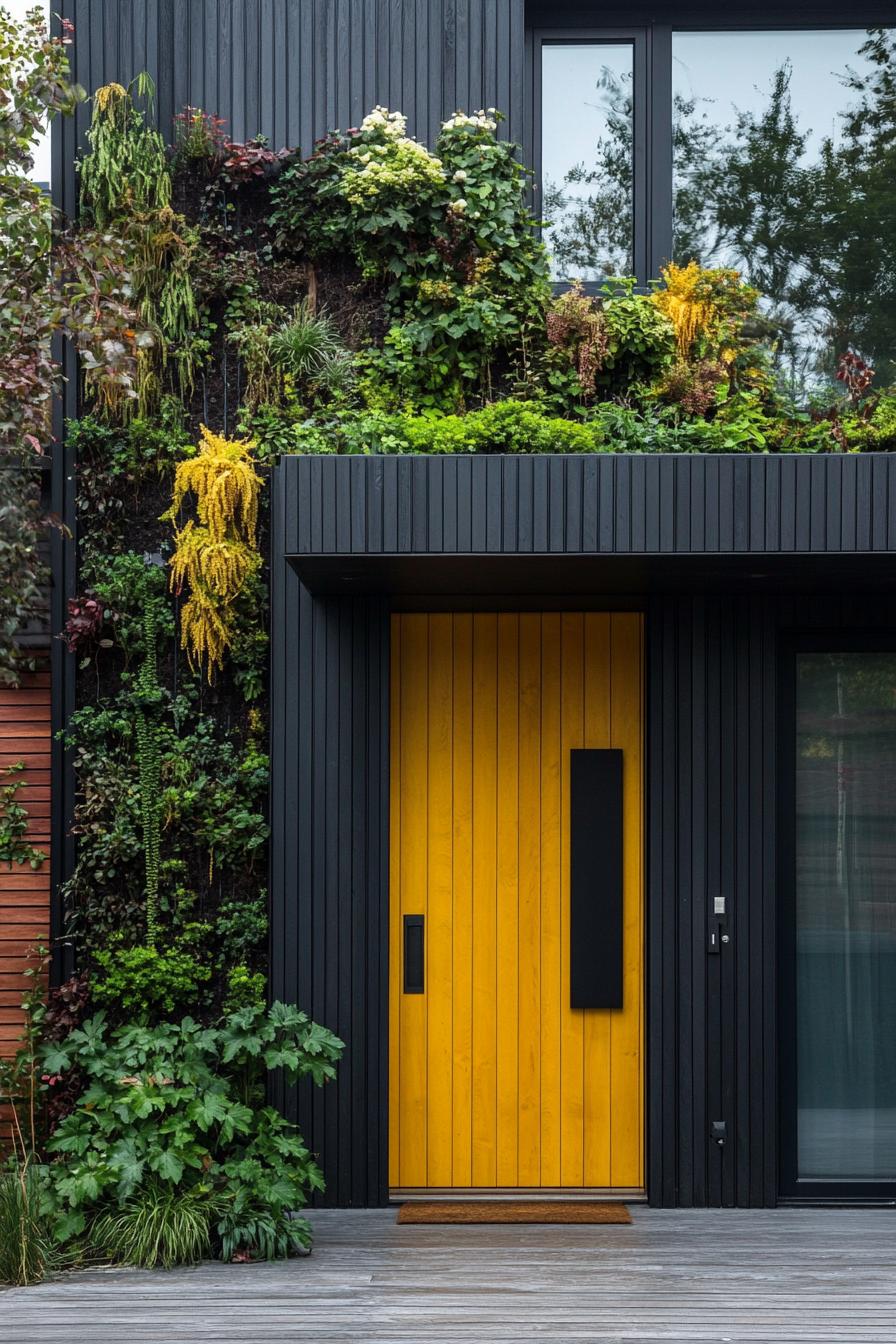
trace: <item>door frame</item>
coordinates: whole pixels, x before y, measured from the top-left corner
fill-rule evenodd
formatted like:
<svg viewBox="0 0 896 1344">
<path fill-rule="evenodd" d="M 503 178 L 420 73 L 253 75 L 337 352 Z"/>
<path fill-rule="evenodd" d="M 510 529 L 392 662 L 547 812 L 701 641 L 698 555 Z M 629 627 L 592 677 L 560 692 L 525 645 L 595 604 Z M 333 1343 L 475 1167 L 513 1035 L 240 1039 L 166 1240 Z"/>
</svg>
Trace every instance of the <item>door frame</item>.
<svg viewBox="0 0 896 1344">
<path fill-rule="evenodd" d="M 892 628 L 832 628 L 822 631 L 782 633 L 779 647 L 777 757 L 777 866 L 778 914 L 777 943 L 778 1059 L 778 1201 L 853 1205 L 857 1203 L 892 1204 L 896 1196 L 896 1179 L 839 1181 L 800 1180 L 798 1176 L 797 1123 L 797 1068 L 798 1060 L 796 982 L 793 972 L 796 952 L 796 659 L 803 652 L 896 652 L 896 635 Z"/>
</svg>

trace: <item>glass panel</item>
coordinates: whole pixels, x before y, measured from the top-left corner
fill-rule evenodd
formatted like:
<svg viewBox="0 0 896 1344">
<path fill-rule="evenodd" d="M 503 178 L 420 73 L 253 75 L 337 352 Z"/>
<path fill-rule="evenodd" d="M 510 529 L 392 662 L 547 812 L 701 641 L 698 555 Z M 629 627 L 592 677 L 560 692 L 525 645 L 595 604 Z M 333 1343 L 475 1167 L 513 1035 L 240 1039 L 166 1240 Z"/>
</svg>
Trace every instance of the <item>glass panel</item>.
<svg viewBox="0 0 896 1344">
<path fill-rule="evenodd" d="M 770 334 L 777 343 L 777 369 L 782 388 L 801 403 L 829 394 L 841 355 L 852 349 L 876 367 L 875 387 L 887 387 L 896 372 L 896 30 L 675 33 L 673 40 L 674 206 L 674 260 L 735 268 L 761 291 Z"/>
<path fill-rule="evenodd" d="M 800 655 L 797 667 L 796 852 L 797 938 L 796 942 L 798 1178 L 821 1181 L 896 1179 L 896 653 L 852 653 Z"/>
<path fill-rule="evenodd" d="M 546 43 L 542 48 L 542 217 L 548 224 L 543 237 L 552 256 L 552 272 L 554 280 L 600 280 L 610 276 L 629 276 L 633 268 L 633 46 L 629 43 Z"/>
</svg>

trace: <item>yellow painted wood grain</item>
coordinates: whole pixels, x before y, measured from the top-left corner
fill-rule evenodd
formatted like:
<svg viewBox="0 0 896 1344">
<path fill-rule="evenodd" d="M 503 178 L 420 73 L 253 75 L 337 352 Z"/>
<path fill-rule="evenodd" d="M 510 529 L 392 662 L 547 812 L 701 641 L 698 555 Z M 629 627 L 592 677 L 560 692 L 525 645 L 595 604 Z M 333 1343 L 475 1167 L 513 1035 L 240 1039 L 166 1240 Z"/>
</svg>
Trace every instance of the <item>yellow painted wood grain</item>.
<svg viewBox="0 0 896 1344">
<path fill-rule="evenodd" d="M 551 613 L 403 614 L 392 617 L 392 670 L 390 1092 L 390 1184 L 402 1187 L 642 1187 L 644 1182 L 643 845 L 643 629 L 639 613 Z M 573 1011 L 569 1006 L 569 752 L 580 747 L 620 747 L 624 754 L 624 999 L 620 1011 Z M 426 915 L 425 994 L 402 993 L 402 926 L 404 912 Z"/>
<path fill-rule="evenodd" d="M 519 1071 L 518 1102 L 519 1184 L 524 1187 L 538 1187 L 541 1183 L 541 786 L 541 651 L 542 635 L 540 614 L 523 613 L 519 618 L 519 771 L 518 784 L 519 826 L 518 839 L 519 861 L 518 894 L 519 922 L 518 953 L 520 967 L 518 1001 L 518 1053 Z"/>
<path fill-rule="evenodd" d="M 519 1081 L 518 1076 L 519 974 L 519 703 L 519 616 L 513 612 L 498 616 L 497 679 L 497 741 L 496 958 L 497 974 L 496 997 L 496 1097 L 497 1123 L 496 1184 L 501 1187 L 518 1186 Z"/>
</svg>

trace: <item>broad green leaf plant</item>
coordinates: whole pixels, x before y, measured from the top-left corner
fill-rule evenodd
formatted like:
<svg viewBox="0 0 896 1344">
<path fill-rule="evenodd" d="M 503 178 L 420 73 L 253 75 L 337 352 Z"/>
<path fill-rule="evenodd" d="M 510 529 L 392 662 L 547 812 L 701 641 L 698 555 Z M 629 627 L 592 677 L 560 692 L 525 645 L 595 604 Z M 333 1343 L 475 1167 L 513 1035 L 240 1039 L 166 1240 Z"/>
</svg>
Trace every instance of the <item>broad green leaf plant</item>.
<svg viewBox="0 0 896 1344">
<path fill-rule="evenodd" d="M 280 1069 L 290 1085 L 307 1076 L 318 1087 L 333 1077 L 343 1046 L 337 1037 L 292 1006 L 276 1002 L 269 1007 L 251 1006 L 229 1015 L 220 1027 L 206 1027 L 189 1017 L 152 1028 L 136 1026 L 109 1027 L 104 1012 L 97 1013 L 60 1044 L 46 1045 L 41 1062 L 45 1075 L 54 1079 L 76 1065 L 84 1072 L 87 1084 L 74 1112 L 61 1121 L 49 1142 L 49 1201 L 59 1241 L 90 1234 L 95 1222 L 143 1208 L 141 1201 L 166 1191 L 207 1196 L 211 1247 L 228 1260 L 242 1252 L 263 1258 L 284 1256 L 310 1244 L 308 1222 L 293 1216 L 323 1184 L 320 1170 L 293 1126 L 263 1100 L 266 1074 Z"/>
</svg>

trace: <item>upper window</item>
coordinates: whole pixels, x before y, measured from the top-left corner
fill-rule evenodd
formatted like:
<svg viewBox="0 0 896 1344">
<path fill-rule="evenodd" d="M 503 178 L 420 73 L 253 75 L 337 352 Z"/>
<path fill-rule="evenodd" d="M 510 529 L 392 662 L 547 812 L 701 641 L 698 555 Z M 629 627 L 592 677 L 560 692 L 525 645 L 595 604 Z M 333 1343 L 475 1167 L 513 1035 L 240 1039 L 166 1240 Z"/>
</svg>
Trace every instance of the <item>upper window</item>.
<svg viewBox="0 0 896 1344">
<path fill-rule="evenodd" d="M 546 43 L 542 50 L 542 162 L 543 216 L 548 224 L 544 237 L 551 253 L 554 278 L 561 280 L 568 276 L 593 281 L 612 275 L 629 275 L 633 268 L 633 97 L 634 45 L 630 42 L 557 42 Z"/>
<path fill-rule="evenodd" d="M 584 36 L 577 42 L 543 33 L 540 48 L 541 110 L 540 173 L 543 215 L 555 279 L 592 281 L 627 273 L 646 286 L 667 260 L 735 269 L 761 292 L 761 311 L 776 352 L 780 378 L 804 399 L 824 390 L 844 350 L 853 349 L 874 365 L 877 386 L 887 386 L 896 376 L 896 29 L 838 29 L 813 31 L 640 31 L 615 39 L 612 32 Z"/>
</svg>

